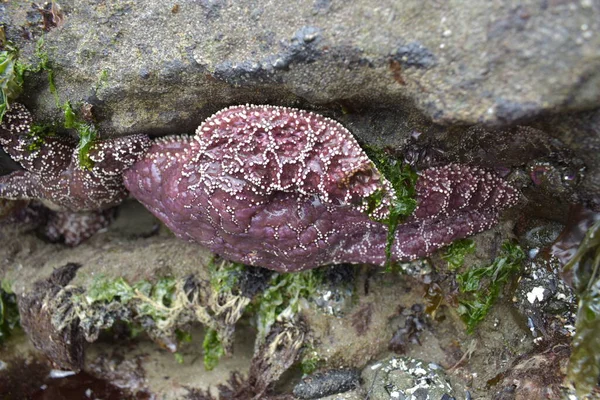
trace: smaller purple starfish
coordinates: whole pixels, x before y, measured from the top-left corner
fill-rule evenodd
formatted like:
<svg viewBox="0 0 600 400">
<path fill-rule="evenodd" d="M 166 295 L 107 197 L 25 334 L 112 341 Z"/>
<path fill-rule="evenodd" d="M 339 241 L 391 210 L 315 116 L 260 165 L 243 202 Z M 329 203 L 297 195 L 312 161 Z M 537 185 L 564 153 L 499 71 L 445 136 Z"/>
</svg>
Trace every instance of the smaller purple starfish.
<svg viewBox="0 0 600 400">
<path fill-rule="evenodd" d="M 150 139 L 145 135 L 136 135 L 100 141 L 93 144 L 89 152 L 89 157 L 94 164 L 90 170 L 80 167 L 77 155 L 77 142 L 70 137 L 60 136 L 47 136 L 39 146 L 32 146 L 32 137 L 31 130 L 32 118 L 30 113 L 23 105 L 15 103 L 5 115 L 4 120 L 0 126 L 0 144 L 13 160 L 21 164 L 24 170 L 0 177 L 0 197 L 10 199 L 39 199 L 51 207 L 72 211 L 89 211 L 108 208 L 117 205 L 128 195 L 122 183 L 122 172 L 133 165 L 147 151 L 151 144 Z"/>
<path fill-rule="evenodd" d="M 32 117 L 30 113 L 23 105 L 15 103 L 6 113 L 0 127 L 0 144 L 13 160 L 21 164 L 24 169 L 0 177 L 0 198 L 18 200 L 22 199 L 39 200 L 54 212 L 48 215 L 46 230 L 48 237 L 53 240 L 64 239 L 65 243 L 73 246 L 90 237 L 94 232 L 107 226 L 111 222 L 112 211 L 107 211 L 126 198 L 127 193 L 122 180 L 123 171 L 132 166 L 149 148 L 152 141 L 145 135 L 136 135 L 100 141 L 93 143 L 89 151 L 89 157 L 94 165 L 88 170 L 79 165 L 77 150 L 77 142 L 69 137 L 55 135 L 46 137 L 39 144 L 31 131 Z"/>
<path fill-rule="evenodd" d="M 169 137 L 157 140 L 143 158 L 125 172 L 125 184 L 134 196 L 181 238 L 197 242 L 230 260 L 281 271 L 297 271 L 334 263 L 369 263 L 383 265 L 386 261 L 387 226 L 369 219 L 365 199 L 376 192 L 384 193 L 384 200 L 371 216 L 381 220 L 387 217 L 394 192 L 390 184 L 378 171 L 348 130 L 331 119 L 305 111 L 282 107 L 246 105 L 227 108 L 207 119 L 198 129 L 195 137 Z M 440 168 L 431 168 L 422 172 L 416 187 L 418 205 L 413 215 L 397 228 L 391 256 L 393 261 L 410 260 L 426 256 L 455 240 L 483 231 L 496 223 L 500 211 L 516 203 L 518 192 L 506 182 L 489 171 L 466 165 L 451 164 Z"/>
</svg>

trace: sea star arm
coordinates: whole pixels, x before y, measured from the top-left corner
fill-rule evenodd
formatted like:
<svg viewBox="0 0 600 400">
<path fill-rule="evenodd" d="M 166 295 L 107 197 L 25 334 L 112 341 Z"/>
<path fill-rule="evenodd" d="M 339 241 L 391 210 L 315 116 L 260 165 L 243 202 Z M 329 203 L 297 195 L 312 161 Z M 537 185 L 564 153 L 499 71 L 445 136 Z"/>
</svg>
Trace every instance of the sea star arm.
<svg viewBox="0 0 600 400">
<path fill-rule="evenodd" d="M 23 143 L 22 138 L 30 132 L 32 121 L 31 113 L 22 105 L 14 102 L 5 114 L 0 126 L 0 143 L 6 150 L 9 155 L 16 161 L 21 162 L 17 160 L 23 157 L 25 149 L 21 147 Z"/>
<path fill-rule="evenodd" d="M 89 154 L 89 158 L 94 164 L 92 171 L 96 174 L 100 174 L 106 176 L 116 176 L 121 175 L 123 171 L 132 166 L 137 160 L 141 158 L 150 147 L 152 143 L 147 135 L 137 134 L 100 141 L 92 145 Z"/>
<path fill-rule="evenodd" d="M 324 203 L 335 205 L 350 204 L 361 207 L 364 199 L 379 190 L 383 191 L 382 205 L 373 213 L 376 218 L 385 218 L 388 212 L 387 208 L 393 196 L 393 189 L 380 174 L 349 131 L 340 124 L 328 118 L 306 111 L 283 107 L 246 105 L 229 107 L 217 113 L 205 121 L 196 131 L 195 143 L 191 144 L 196 155 L 193 163 L 212 163 L 211 175 L 221 174 L 221 179 L 215 180 L 210 185 L 218 184 L 224 180 L 242 181 L 255 193 L 268 196 L 277 191 L 317 197 Z"/>
<path fill-rule="evenodd" d="M 40 197 L 40 192 L 38 189 L 38 182 L 36 176 L 30 172 L 20 170 L 22 171 L 15 171 L 7 175 L 0 176 L 0 198 L 15 200 L 36 198 Z"/>
<path fill-rule="evenodd" d="M 63 241 L 68 246 L 74 247 L 91 237 L 99 231 L 109 226 L 114 218 L 116 209 L 113 208 L 105 210 L 98 210 L 86 212 L 78 212 L 60 211 L 50 212 L 47 223 L 44 230 L 46 237 L 51 241 Z"/>
</svg>

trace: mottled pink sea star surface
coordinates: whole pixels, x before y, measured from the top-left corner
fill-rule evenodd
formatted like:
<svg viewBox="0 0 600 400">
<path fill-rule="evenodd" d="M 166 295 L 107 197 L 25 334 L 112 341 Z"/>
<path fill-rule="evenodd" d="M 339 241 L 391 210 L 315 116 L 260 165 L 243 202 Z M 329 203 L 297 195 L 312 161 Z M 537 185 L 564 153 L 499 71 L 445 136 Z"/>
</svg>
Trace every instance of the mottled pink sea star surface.
<svg viewBox="0 0 600 400">
<path fill-rule="evenodd" d="M 384 265 L 386 261 L 387 226 L 372 219 L 386 219 L 395 194 L 390 184 L 379 172 L 347 129 L 333 120 L 310 112 L 284 107 L 247 105 L 227 108 L 210 117 L 198 128 L 195 136 L 167 137 L 156 141 L 142 159 L 124 173 L 124 182 L 128 190 L 179 237 L 202 244 L 221 256 L 230 260 L 280 271 L 297 271 L 335 263 L 365 263 Z M 451 164 L 422 171 L 416 185 L 417 207 L 413 214 L 397 228 L 391 251 L 391 261 L 406 261 L 426 256 L 458 239 L 483 231 L 496 223 L 500 211 L 516 203 L 519 192 L 492 172 L 473 166 Z M 365 199 L 379 190 L 384 194 L 382 204 L 368 215 Z"/>
</svg>

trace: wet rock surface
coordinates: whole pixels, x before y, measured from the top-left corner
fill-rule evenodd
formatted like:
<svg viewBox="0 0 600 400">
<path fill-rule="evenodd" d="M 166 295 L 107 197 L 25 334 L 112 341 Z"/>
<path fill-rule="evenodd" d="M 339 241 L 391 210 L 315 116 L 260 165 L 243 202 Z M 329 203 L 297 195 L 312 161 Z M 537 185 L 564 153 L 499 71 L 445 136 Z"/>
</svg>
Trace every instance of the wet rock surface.
<svg viewBox="0 0 600 400">
<path fill-rule="evenodd" d="M 388 359 L 380 360 L 371 365 L 363 371 L 363 377 L 369 390 L 369 398 L 376 400 L 401 399 L 435 399 L 452 398 L 454 390 L 446 378 L 442 368 L 434 363 L 429 363 L 422 360 L 404 357 L 393 357 Z"/>
<path fill-rule="evenodd" d="M 177 351 L 184 359 L 180 365 L 172 354 L 147 338 L 132 340 L 115 325 L 108 331 L 102 330 L 94 343 L 86 344 L 84 372 L 132 393 L 150 393 L 180 398 L 187 393 L 196 393 L 199 399 L 212 400 L 218 385 L 225 385 L 224 393 L 233 393 L 231 399 L 250 398 L 266 390 L 265 398 L 289 398 L 292 388 L 301 382 L 301 376 L 291 365 L 315 365 L 317 374 L 325 374 L 330 369 L 364 368 L 362 385 L 353 391 L 320 397 L 334 399 L 362 399 L 372 387 L 364 376 L 379 356 L 393 350 L 396 359 L 406 357 L 437 365 L 455 390 L 452 396 L 462 398 L 465 386 L 475 398 L 491 398 L 491 392 L 509 390 L 516 376 L 522 379 L 517 393 L 528 393 L 528 381 L 542 386 L 554 359 L 566 362 L 568 352 L 546 354 L 549 348 L 568 349 L 568 332 L 561 323 L 564 310 L 554 311 L 554 303 L 538 301 L 538 296 L 531 305 L 528 295 L 543 281 L 527 280 L 535 273 L 545 272 L 526 269 L 517 297 L 521 304 L 532 306 L 518 314 L 510 296 L 500 299 L 474 336 L 468 335 L 452 304 L 452 279 L 443 273 L 447 261 L 434 257 L 430 260 L 436 273 L 408 275 L 404 272 L 384 273 L 369 266 L 348 268 L 344 266 L 323 269 L 323 282 L 312 296 L 302 301 L 301 324 L 297 326 L 279 325 L 253 356 L 255 328 L 244 319 L 237 322 L 233 341 L 233 357 L 222 359 L 215 370 L 207 373 L 201 361 L 202 349 L 199 340 L 204 334 L 197 324 L 191 327 L 192 343 L 178 344 Z M 207 268 L 200 265 L 210 256 L 197 246 L 179 241 L 162 228 L 150 236 L 139 234 L 151 231 L 156 220 L 137 203 L 127 202 L 111 228 L 76 248 L 67 248 L 59 244 L 48 244 L 30 231 L 14 231 L 9 224 L 2 227 L 2 273 L 19 297 L 40 296 L 34 285 L 35 279 L 49 278 L 55 269 L 70 261 L 83 265 L 69 284 L 69 291 L 74 294 L 92 286 L 101 277 L 121 277 L 131 283 L 163 276 L 181 277 L 196 276 L 196 282 L 210 279 Z M 511 235 L 513 223 L 507 222 L 474 237 L 477 251 L 466 260 L 471 267 L 488 263 L 503 241 Z M 265 277 L 258 273 L 242 280 L 241 292 L 251 297 L 265 290 Z M 526 319 L 532 313 L 543 318 L 535 330 L 544 329 L 549 338 L 540 345 L 536 343 Z M 95 309 L 95 321 L 105 323 L 120 316 L 110 305 Z M 440 286 L 445 298 L 437 300 L 424 296 L 434 283 Z M 559 291 L 551 298 L 571 309 L 572 297 L 562 298 Z M 553 391 L 564 375 L 564 370 L 552 371 Z M 556 275 L 544 275 L 544 299 Z M 231 382 L 227 383 L 232 370 L 242 374 Z M 281 380 L 274 389 L 269 382 L 269 376 Z M 79 336 L 88 326 L 79 324 Z M 55 310 L 50 314 L 65 315 L 63 310 Z M 278 343 L 271 354 L 269 343 Z M 204 296 L 210 298 L 210 288 L 206 287 Z M 335 293 L 336 301 L 330 304 L 324 297 L 330 300 Z M 346 385 L 335 380 L 338 390 Z M 557 331 L 564 342 L 555 341 Z M 412 378 L 417 386 L 420 375 Z M 531 230 L 545 225 L 539 222 Z M 255 354 L 271 355 L 265 358 Z"/>
<path fill-rule="evenodd" d="M 65 97 L 98 105 L 102 130 L 120 133 L 189 130 L 212 111 L 234 103 L 329 104 L 348 101 L 352 104 L 415 104 L 424 113 L 438 122 L 507 124 L 551 110 L 579 110 L 599 106 L 600 5 L 590 0 L 571 2 L 522 2 L 518 5 L 500 0 L 491 3 L 435 4 L 425 5 L 417 1 L 351 2 L 309 0 L 287 5 L 272 1 L 250 2 L 210 1 L 197 3 L 190 1 L 104 2 L 63 0 L 57 16 L 22 2 L 10 2 L 2 5 L 7 37 L 18 42 L 27 57 L 32 57 L 34 43 L 44 29 L 48 31 L 45 47 L 56 70 L 56 82 Z M 53 97 L 40 91 L 39 82 L 28 91 L 39 115 L 55 114 Z"/>
<path fill-rule="evenodd" d="M 343 393 L 360 387 L 360 377 L 358 371 L 354 370 L 331 370 L 323 373 L 316 374 L 303 378 L 302 382 L 294 387 L 293 394 L 297 397 L 304 400 L 317 399 L 331 395 Z"/>
<path fill-rule="evenodd" d="M 257 299 L 268 293 L 276 276 L 259 268 L 232 275 L 239 284 L 225 297 L 212 290 L 212 254 L 196 245 L 181 242 L 136 202 L 121 204 L 113 224 L 72 250 L 44 239 L 38 226 L 42 215 L 25 202 L 0 201 L 0 280 L 20 298 L 24 326 L 36 345 L 63 368 L 84 368 L 80 375 L 49 380 L 44 355 L 18 361 L 6 352 L 21 335 L 0 346 L 0 388 L 11 387 L 11 396 L 48 390 L 45 396 L 71 394 L 173 398 L 246 400 L 251 398 L 289 400 L 294 387 L 303 387 L 296 397 L 338 400 L 416 398 L 449 399 L 522 399 L 567 396 L 564 386 L 577 300 L 560 268 L 572 257 L 600 207 L 600 4 L 591 0 L 535 2 L 437 3 L 316 0 L 289 5 L 266 1 L 64 1 L 33 5 L 16 1 L 0 3 L 0 27 L 21 51 L 21 61 L 38 64 L 35 47 L 44 36 L 42 50 L 54 72 L 59 101 L 86 102 L 102 138 L 137 133 L 156 135 L 192 132 L 206 117 L 224 107 L 248 102 L 299 107 L 336 119 L 364 144 L 381 148 L 418 170 L 458 162 L 492 169 L 522 192 L 519 205 L 504 215 L 499 225 L 473 237 L 474 249 L 458 266 L 450 264 L 445 248 L 424 259 L 385 273 L 370 266 L 337 266 L 318 270 L 322 279 L 305 299 L 301 295 L 295 319 L 288 319 L 291 308 L 279 309 L 268 336 L 261 337 L 260 323 L 253 314 Z M 520 243 L 527 257 L 501 291 L 493 307 L 471 335 L 466 330 L 459 276 L 490 265 L 502 254 L 503 243 Z M 139 303 L 125 305 L 113 298 L 83 307 L 88 290 L 104 278 L 132 283 L 177 281 L 178 301 L 168 304 L 162 323 L 137 315 Z M 44 72 L 28 73 L 22 100 L 42 123 L 63 119 Z M 207 328 L 219 333 L 226 354 L 212 372 L 205 369 L 203 341 Z M 20 168 L 0 150 L 0 175 Z M 71 262 L 81 266 L 69 282 L 56 276 Z M 17 387 L 23 365 L 41 372 Z M 142 337 L 132 338 L 131 319 L 146 329 Z M 191 333 L 192 343 L 182 343 L 177 337 L 180 328 Z M 363 370 L 360 386 L 344 393 L 334 393 L 357 385 L 355 370 Z M 126 293 L 140 300 L 144 287 L 136 286 Z"/>
</svg>

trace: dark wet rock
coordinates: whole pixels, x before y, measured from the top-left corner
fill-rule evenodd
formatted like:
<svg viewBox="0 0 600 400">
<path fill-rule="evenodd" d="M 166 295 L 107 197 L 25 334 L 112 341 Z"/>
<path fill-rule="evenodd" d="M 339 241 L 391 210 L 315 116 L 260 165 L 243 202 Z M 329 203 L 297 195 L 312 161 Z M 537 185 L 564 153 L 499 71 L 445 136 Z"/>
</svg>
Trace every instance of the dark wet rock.
<svg viewBox="0 0 600 400">
<path fill-rule="evenodd" d="M 23 48 L 24 57 L 32 60 L 36 39 L 47 30 L 46 49 L 55 69 L 58 92 L 74 101 L 87 100 L 102 107 L 102 130 L 121 134 L 150 130 L 154 131 L 185 130 L 225 104 L 250 102 L 288 104 L 298 101 L 325 104 L 349 99 L 362 104 L 395 104 L 413 102 L 435 121 L 477 123 L 508 123 L 539 115 L 544 111 L 588 109 L 599 105 L 600 67 L 599 5 L 593 1 L 540 3 L 530 0 L 516 5 L 502 0 L 486 3 L 467 2 L 456 7 L 445 3 L 433 3 L 424 7 L 420 1 L 397 2 L 386 0 L 374 7 L 370 0 L 347 3 L 307 0 L 292 5 L 266 0 L 259 2 L 179 2 L 176 6 L 155 0 L 141 3 L 123 1 L 103 2 L 62 0 L 62 17 L 58 22 L 45 10 L 31 10 L 27 2 L 4 3 L 7 36 Z M 37 103 L 38 115 L 57 116 L 55 103 L 41 79 L 28 88 L 31 103 Z"/>
<path fill-rule="evenodd" d="M 78 264 L 70 263 L 55 270 L 49 278 L 36 283 L 32 292 L 18 298 L 18 303 L 22 326 L 36 348 L 46 355 L 55 365 L 62 369 L 78 371 L 83 367 L 83 360 L 84 352 L 83 345 L 84 341 L 83 336 L 78 327 L 78 321 L 74 320 L 61 329 L 56 329 L 52 322 L 54 307 L 50 305 L 58 292 L 74 278 L 77 270 L 82 266 Z"/>
<path fill-rule="evenodd" d="M 275 396 L 271 397 L 269 393 L 274 385 L 285 371 L 287 371 L 297 358 L 306 334 L 306 327 L 300 325 L 296 326 L 288 323 L 278 323 L 271 330 L 252 358 L 249 374 L 246 380 L 238 379 L 236 384 L 232 385 L 231 394 L 222 396 L 234 400 L 242 400 L 249 399 L 258 400 L 262 399 L 285 400 L 292 400 L 290 395 Z"/>
<path fill-rule="evenodd" d="M 357 370 L 347 369 L 342 369 L 338 370 L 331 370 L 321 373 L 314 374 L 305 378 L 293 388 L 293 394 L 297 397 L 304 400 L 317 399 L 327 396 L 346 392 L 355 389 L 360 386 L 360 375 Z"/>
<path fill-rule="evenodd" d="M 140 393 L 135 396 L 127 390 L 118 387 L 105 380 L 97 378 L 83 371 L 77 374 L 60 374 L 50 370 L 49 366 L 43 361 L 37 358 L 12 357 L 6 360 L 5 368 L 0 370 L 0 399 L 23 399 L 44 400 L 67 399 L 98 399 L 111 400 L 132 399 L 141 400 L 150 398 L 147 393 Z"/>
<path fill-rule="evenodd" d="M 407 344 L 415 344 L 422 345 L 419 339 L 419 335 L 429 324 L 427 314 L 425 314 L 425 307 L 421 304 L 415 304 L 409 308 L 402 310 L 400 317 L 403 321 L 401 326 L 397 329 L 389 343 L 389 349 L 397 354 L 405 354 Z"/>
<path fill-rule="evenodd" d="M 318 308 L 327 314 L 342 317 L 347 313 L 352 306 L 356 273 L 356 269 L 351 264 L 342 264 L 329 267 L 323 269 L 323 282 L 317 289 L 312 299 Z"/>
<path fill-rule="evenodd" d="M 600 212 L 600 157 L 597 156 L 600 152 L 600 110 L 597 109 L 593 111 L 575 113 L 568 115 L 558 115 L 551 118 L 544 118 L 534 124 L 543 129 L 552 137 L 561 141 L 574 154 L 583 161 L 584 168 L 582 179 L 576 190 L 577 195 L 586 206 Z"/>
<path fill-rule="evenodd" d="M 533 399 L 576 398 L 576 396 L 569 396 L 563 385 L 570 350 L 568 345 L 564 343 L 555 343 L 551 346 L 543 346 L 534 354 L 526 354 L 519 357 L 508 370 L 498 375 L 494 380 L 496 388 L 493 394 L 493 400 L 526 400 Z"/>
<path fill-rule="evenodd" d="M 3 355 L 0 371 L 0 394 L 1 398 L 9 399 L 26 398 L 38 390 L 50 371 L 50 367 L 42 360 L 38 359 L 14 358 L 8 361 Z"/>
<path fill-rule="evenodd" d="M 17 170 L 21 168 L 18 163 L 12 160 L 4 150 L 0 148 L 0 175 L 5 175 L 13 171 Z"/>
<path fill-rule="evenodd" d="M 564 228 L 563 224 L 557 221 L 534 218 L 527 218 L 525 215 L 522 219 L 522 223 L 517 224 L 516 229 L 520 245 L 526 249 L 526 250 L 534 251 L 536 255 L 539 250 L 551 245 L 558 237 Z"/>
<path fill-rule="evenodd" d="M 436 58 L 433 53 L 419 42 L 413 42 L 399 46 L 391 55 L 392 59 L 398 61 L 403 67 L 408 68 L 412 67 L 420 69 L 430 69 L 436 65 Z"/>
<path fill-rule="evenodd" d="M 365 388 L 369 388 L 369 399 L 376 400 L 403 399 L 416 399 L 420 400 L 431 399 L 440 399 L 444 396 L 453 396 L 454 390 L 448 381 L 442 368 L 436 364 L 408 357 L 393 357 L 378 361 L 366 367 L 362 373 Z"/>
<path fill-rule="evenodd" d="M 141 355 L 132 359 L 124 359 L 121 355 L 113 353 L 114 354 L 101 354 L 86 368 L 91 375 L 99 379 L 105 380 L 118 388 L 125 389 L 130 392 L 136 394 L 140 397 L 143 393 L 147 392 L 145 376 L 146 372 L 143 365 L 143 361 Z"/>
<path fill-rule="evenodd" d="M 536 343 L 544 339 L 549 340 L 554 340 L 554 336 L 559 335 L 570 337 L 574 331 L 575 317 L 577 306 L 576 299 L 572 289 L 559 277 L 560 265 L 556 260 L 546 261 L 541 255 L 531 260 L 527 260 L 514 296 L 514 300 L 519 311 L 527 320 L 527 324 Z"/>
<path fill-rule="evenodd" d="M 245 297 L 251 299 L 257 294 L 262 292 L 268 285 L 269 280 L 272 276 L 272 272 L 269 270 L 261 268 L 244 268 L 238 278 L 240 295 Z"/>
</svg>

